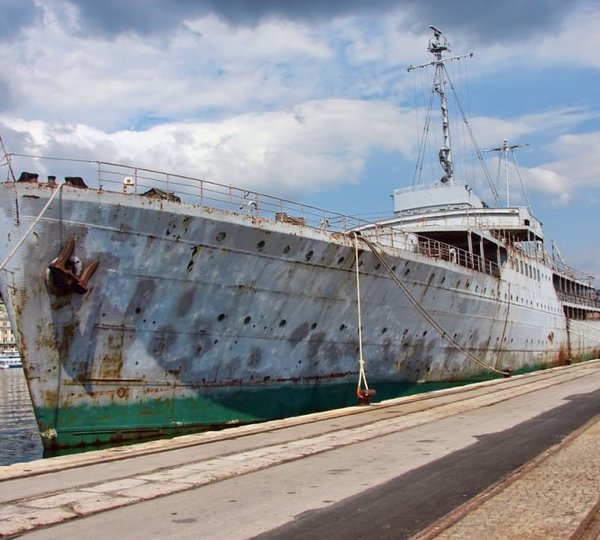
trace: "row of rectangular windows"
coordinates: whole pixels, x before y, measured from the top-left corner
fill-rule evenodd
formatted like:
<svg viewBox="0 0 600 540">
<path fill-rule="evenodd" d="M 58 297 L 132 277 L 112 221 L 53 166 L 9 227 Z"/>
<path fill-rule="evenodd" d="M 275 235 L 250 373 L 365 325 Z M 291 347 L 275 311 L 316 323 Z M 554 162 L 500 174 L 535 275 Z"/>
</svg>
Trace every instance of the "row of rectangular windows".
<svg viewBox="0 0 600 540">
<path fill-rule="evenodd" d="M 550 279 L 550 277 L 540 272 L 539 268 L 535 268 L 522 260 L 511 259 L 511 265 L 512 269 L 521 273 L 522 274 L 534 279 L 541 281 L 542 277 L 545 279 Z"/>
</svg>

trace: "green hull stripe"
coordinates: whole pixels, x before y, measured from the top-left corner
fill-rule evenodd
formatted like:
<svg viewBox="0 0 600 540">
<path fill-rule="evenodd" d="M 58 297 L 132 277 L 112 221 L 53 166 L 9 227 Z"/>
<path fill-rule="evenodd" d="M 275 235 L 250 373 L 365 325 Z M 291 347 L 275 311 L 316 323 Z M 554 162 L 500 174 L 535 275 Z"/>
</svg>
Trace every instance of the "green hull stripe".
<svg viewBox="0 0 600 540">
<path fill-rule="evenodd" d="M 356 384 L 342 383 L 338 384 L 284 387 L 201 389 L 194 398 L 152 400 L 142 403 L 116 403 L 105 406 L 72 406 L 58 410 L 37 407 L 36 414 L 45 449 L 51 451 L 63 448 L 92 446 L 96 447 L 167 437 L 225 427 L 288 417 L 357 405 Z M 370 387 L 376 390 L 376 397 L 371 401 L 375 403 L 383 400 L 469 384 L 476 380 L 458 382 L 394 383 L 370 382 Z M 513 373 L 518 374 L 535 370 L 530 368 Z M 497 378 L 492 375 L 477 380 Z"/>
</svg>

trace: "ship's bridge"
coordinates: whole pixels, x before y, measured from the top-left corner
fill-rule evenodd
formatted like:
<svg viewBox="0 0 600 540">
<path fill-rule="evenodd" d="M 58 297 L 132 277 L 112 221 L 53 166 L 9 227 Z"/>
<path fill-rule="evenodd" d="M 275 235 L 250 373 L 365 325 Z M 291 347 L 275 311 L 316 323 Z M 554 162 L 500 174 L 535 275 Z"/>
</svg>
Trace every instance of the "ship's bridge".
<svg viewBox="0 0 600 540">
<path fill-rule="evenodd" d="M 448 183 L 438 183 L 428 186 L 416 186 L 395 190 L 393 194 L 394 206 L 394 217 L 379 224 L 400 227 L 405 231 L 415 233 L 484 230 L 495 231 L 501 234 L 505 230 L 515 241 L 543 240 L 542 224 L 527 207 L 489 208 L 467 184 L 450 182 Z"/>
<path fill-rule="evenodd" d="M 427 212 L 438 210 L 445 210 L 467 208 L 484 208 L 484 204 L 468 185 L 451 182 L 443 183 L 440 181 L 428 186 L 420 185 L 397 189 L 393 191 L 394 211 L 395 214 L 421 214 Z"/>
</svg>

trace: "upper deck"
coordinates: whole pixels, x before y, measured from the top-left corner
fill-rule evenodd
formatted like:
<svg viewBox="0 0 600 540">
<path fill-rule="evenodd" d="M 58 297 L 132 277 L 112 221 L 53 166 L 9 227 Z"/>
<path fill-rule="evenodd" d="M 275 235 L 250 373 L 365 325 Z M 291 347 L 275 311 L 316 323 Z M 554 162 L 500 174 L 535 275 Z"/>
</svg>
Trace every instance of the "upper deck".
<svg viewBox="0 0 600 540">
<path fill-rule="evenodd" d="M 384 226 L 395 226 L 411 232 L 470 231 L 474 230 L 499 232 L 504 231 L 516 240 L 543 241 L 542 223 L 525 207 L 492 208 L 483 203 L 468 185 L 464 184 L 439 182 L 428 186 L 417 186 L 395 190 L 393 194 L 394 202 L 394 217 L 380 223 Z"/>
</svg>

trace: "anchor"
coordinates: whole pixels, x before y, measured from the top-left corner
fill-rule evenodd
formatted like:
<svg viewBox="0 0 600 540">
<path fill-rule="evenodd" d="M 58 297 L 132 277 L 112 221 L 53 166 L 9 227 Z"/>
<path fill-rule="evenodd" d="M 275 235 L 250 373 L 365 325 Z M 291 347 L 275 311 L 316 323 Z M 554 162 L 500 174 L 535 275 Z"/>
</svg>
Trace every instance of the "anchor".
<svg viewBox="0 0 600 540">
<path fill-rule="evenodd" d="M 75 241 L 72 237 L 65 245 L 56 259 L 50 263 L 47 270 L 47 274 L 51 280 L 53 286 L 63 293 L 67 294 L 71 293 L 84 294 L 88 292 L 88 282 L 95 272 L 99 264 L 99 261 L 94 261 L 84 267 L 80 259 L 74 256 Z"/>
</svg>

